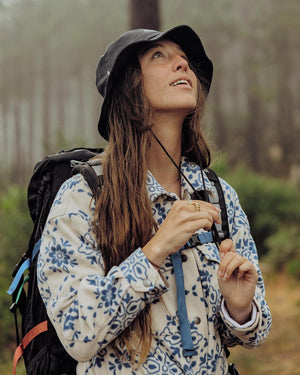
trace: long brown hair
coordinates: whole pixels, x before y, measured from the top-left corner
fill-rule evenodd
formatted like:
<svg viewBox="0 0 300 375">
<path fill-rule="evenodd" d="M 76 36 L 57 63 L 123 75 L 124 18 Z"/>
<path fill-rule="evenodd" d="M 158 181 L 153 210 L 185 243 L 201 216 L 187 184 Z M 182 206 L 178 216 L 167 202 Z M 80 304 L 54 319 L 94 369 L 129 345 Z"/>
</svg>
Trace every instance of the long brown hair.
<svg viewBox="0 0 300 375">
<path fill-rule="evenodd" d="M 127 258 L 136 249 L 145 245 L 151 238 L 157 227 L 152 215 L 151 205 L 146 188 L 147 168 L 147 156 L 152 138 L 151 127 L 151 108 L 144 94 L 140 67 L 137 58 L 133 63 L 132 59 L 123 73 L 122 79 L 115 84 L 110 107 L 109 126 L 110 132 L 108 145 L 106 149 L 103 161 L 103 184 L 100 196 L 96 203 L 94 218 L 94 228 L 98 245 L 102 255 L 106 275 L 113 266 L 118 265 Z M 131 362 L 135 362 L 139 354 L 139 365 L 145 360 L 149 352 L 152 338 L 150 306 L 148 303 L 132 323 L 114 340 L 113 345 L 116 352 L 125 355 Z M 182 150 L 184 154 L 197 163 L 201 157 L 203 167 L 208 166 L 210 159 L 209 150 L 202 134 L 199 123 L 202 113 L 205 97 L 199 84 L 198 105 L 194 112 L 189 115 L 185 121 L 183 127 Z"/>
</svg>

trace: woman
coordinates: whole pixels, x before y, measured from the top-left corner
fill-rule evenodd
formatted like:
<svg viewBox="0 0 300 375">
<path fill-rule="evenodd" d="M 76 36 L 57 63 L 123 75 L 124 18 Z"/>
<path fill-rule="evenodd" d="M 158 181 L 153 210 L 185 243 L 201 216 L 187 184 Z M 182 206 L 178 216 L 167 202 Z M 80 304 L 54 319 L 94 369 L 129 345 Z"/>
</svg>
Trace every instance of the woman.
<svg viewBox="0 0 300 375">
<path fill-rule="evenodd" d="M 39 288 L 51 320 L 64 347 L 78 362 L 76 374 L 227 374 L 228 368 L 225 347 L 239 344 L 251 348 L 263 343 L 268 334 L 271 323 L 271 316 L 264 298 L 264 287 L 258 264 L 256 248 L 250 233 L 247 219 L 241 208 L 235 191 L 222 179 L 229 221 L 230 237 L 219 244 L 213 242 L 210 235 L 221 221 L 219 208 L 202 199 L 192 200 L 193 190 L 204 191 L 208 197 L 214 190 L 202 169 L 209 165 L 210 154 L 199 124 L 212 77 L 212 63 L 207 57 L 199 38 L 189 26 L 178 26 L 164 33 L 151 30 L 133 30 L 126 33 L 108 47 L 98 63 L 96 74 L 97 88 L 104 97 L 98 128 L 101 135 L 109 142 L 102 159 L 103 181 L 100 197 L 95 201 L 87 184 L 81 175 L 74 176 L 62 186 L 53 205 L 44 231 L 38 266 Z M 206 243 L 182 249 L 194 233 L 200 233 Z M 184 285 L 178 274 L 182 266 Z M 183 297 L 178 304 L 177 298 L 183 291 Z M 183 258 L 183 265 L 175 262 Z"/>
</svg>

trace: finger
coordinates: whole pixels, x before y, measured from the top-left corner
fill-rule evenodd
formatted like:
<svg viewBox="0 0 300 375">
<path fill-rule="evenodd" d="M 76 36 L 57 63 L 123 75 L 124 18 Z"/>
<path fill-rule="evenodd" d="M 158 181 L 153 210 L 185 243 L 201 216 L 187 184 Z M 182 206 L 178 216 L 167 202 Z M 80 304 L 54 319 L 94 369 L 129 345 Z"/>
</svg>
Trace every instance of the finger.
<svg viewBox="0 0 300 375">
<path fill-rule="evenodd" d="M 224 257 L 219 265 L 218 276 L 219 277 L 225 280 L 231 277 L 233 273 L 237 270 L 238 272 L 238 269 L 241 265 L 247 261 L 246 258 L 245 258 L 240 255 L 236 253 L 228 252 Z"/>
<path fill-rule="evenodd" d="M 239 266 L 237 277 L 240 278 L 245 278 L 250 282 L 256 283 L 258 279 L 258 275 L 256 270 L 252 262 L 246 259 L 246 261 Z"/>
<path fill-rule="evenodd" d="M 211 214 L 215 223 L 221 224 L 222 222 L 222 220 L 219 212 L 214 211 L 210 209 L 209 208 L 208 213 L 210 213 Z"/>
<path fill-rule="evenodd" d="M 190 200 L 188 201 L 189 209 L 190 211 L 201 212 L 208 212 L 212 217 L 214 222 L 221 224 L 222 221 L 221 220 L 220 214 L 221 210 L 217 207 L 210 203 L 198 200 Z"/>
<path fill-rule="evenodd" d="M 207 231 L 208 231 L 212 228 L 213 222 L 214 221 L 208 218 L 204 218 L 197 221 L 197 227 L 195 231 L 193 232 L 195 232 L 199 229 L 203 229 Z"/>
<path fill-rule="evenodd" d="M 214 221 L 212 216 L 207 212 L 197 212 L 193 214 L 192 214 L 189 219 L 190 219 L 189 223 L 193 226 L 192 229 L 194 234 L 198 229 L 210 230 L 212 226 Z"/>
<path fill-rule="evenodd" d="M 208 209 L 210 209 L 219 213 L 221 211 L 218 207 L 211 203 L 205 201 L 199 200 L 190 200 L 189 199 L 188 204 L 192 205 L 195 204 L 199 204 L 201 208 L 201 210 Z"/>
<path fill-rule="evenodd" d="M 233 241 L 230 239 L 226 239 L 222 241 L 219 247 L 220 256 L 221 260 L 228 252 L 234 252 L 236 251 L 235 248 Z"/>
</svg>

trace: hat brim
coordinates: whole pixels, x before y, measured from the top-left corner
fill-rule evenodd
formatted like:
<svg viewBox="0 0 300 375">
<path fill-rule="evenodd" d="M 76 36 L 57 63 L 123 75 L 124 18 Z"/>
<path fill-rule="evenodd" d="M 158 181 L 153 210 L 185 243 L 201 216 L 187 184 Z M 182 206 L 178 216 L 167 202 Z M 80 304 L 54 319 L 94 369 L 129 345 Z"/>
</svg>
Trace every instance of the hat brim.
<svg viewBox="0 0 300 375">
<path fill-rule="evenodd" d="M 207 56 L 201 41 L 197 34 L 187 25 L 180 25 L 182 26 L 177 26 L 163 33 L 159 32 L 155 32 L 146 39 L 135 42 L 124 48 L 116 60 L 110 74 L 98 124 L 98 130 L 100 134 L 105 140 L 109 140 L 109 135 L 108 116 L 110 107 L 112 90 L 117 79 L 122 72 L 122 69 L 127 62 L 138 50 L 142 46 L 153 43 L 155 41 L 166 39 L 173 41 L 181 47 L 188 57 L 191 62 L 196 75 L 208 95 L 211 84 L 213 73 L 213 65 L 211 61 Z"/>
</svg>

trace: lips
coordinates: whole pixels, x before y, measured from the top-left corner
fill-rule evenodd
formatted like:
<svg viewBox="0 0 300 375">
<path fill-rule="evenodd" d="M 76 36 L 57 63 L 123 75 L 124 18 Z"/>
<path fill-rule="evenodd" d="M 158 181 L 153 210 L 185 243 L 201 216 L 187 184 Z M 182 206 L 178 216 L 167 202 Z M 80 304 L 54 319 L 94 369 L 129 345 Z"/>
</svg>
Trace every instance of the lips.
<svg viewBox="0 0 300 375">
<path fill-rule="evenodd" d="M 177 79 L 170 84 L 171 87 L 180 86 L 178 85 L 183 85 L 187 86 L 192 87 L 192 82 L 188 79 L 184 78 L 181 78 Z"/>
</svg>

